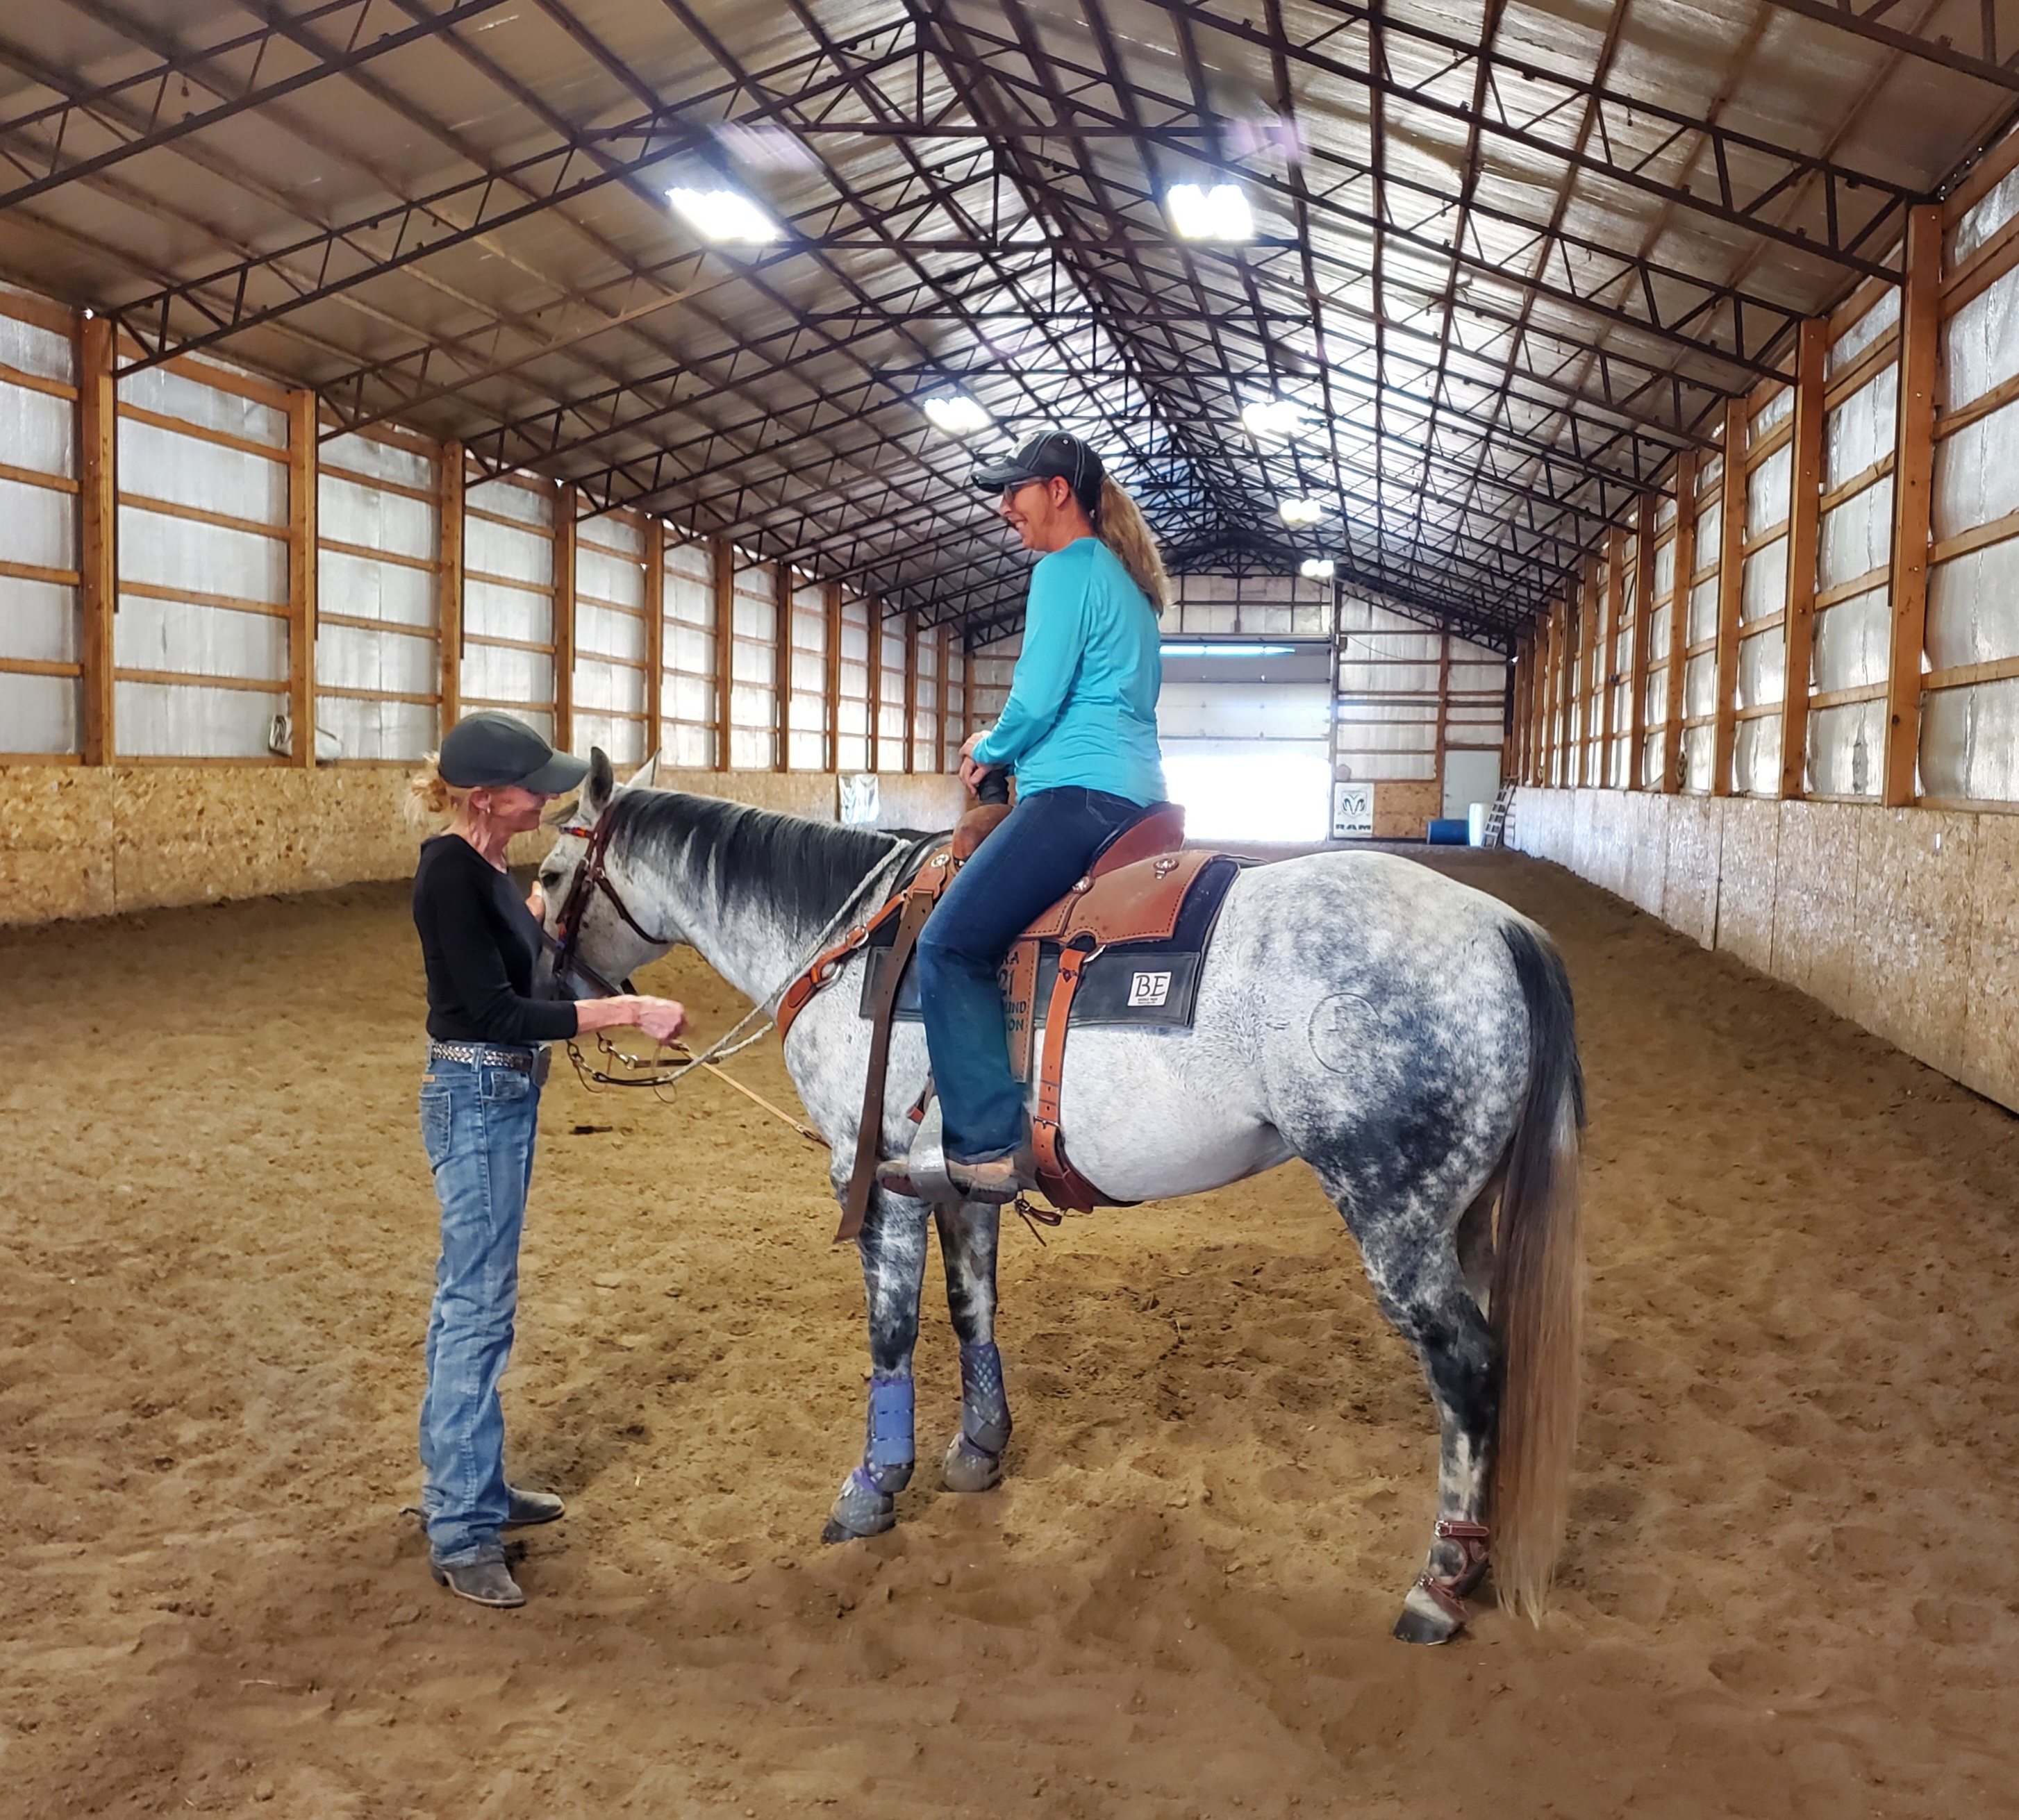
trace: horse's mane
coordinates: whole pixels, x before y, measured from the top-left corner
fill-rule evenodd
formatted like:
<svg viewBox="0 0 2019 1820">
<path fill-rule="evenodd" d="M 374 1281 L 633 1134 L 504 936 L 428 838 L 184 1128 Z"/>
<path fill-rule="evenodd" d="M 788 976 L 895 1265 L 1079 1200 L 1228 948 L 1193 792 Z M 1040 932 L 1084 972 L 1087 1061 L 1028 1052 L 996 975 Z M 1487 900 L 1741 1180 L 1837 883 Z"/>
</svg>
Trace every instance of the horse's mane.
<svg viewBox="0 0 2019 1820">
<path fill-rule="evenodd" d="M 798 921 L 822 924 L 835 915 L 871 870 L 907 843 L 903 835 L 825 823 L 705 796 L 648 789 L 620 791 L 607 812 L 621 818 L 614 835 L 642 858 L 688 868 L 697 885 L 712 890 L 720 908 L 733 887 L 761 878 L 767 898 L 781 914 Z"/>
</svg>

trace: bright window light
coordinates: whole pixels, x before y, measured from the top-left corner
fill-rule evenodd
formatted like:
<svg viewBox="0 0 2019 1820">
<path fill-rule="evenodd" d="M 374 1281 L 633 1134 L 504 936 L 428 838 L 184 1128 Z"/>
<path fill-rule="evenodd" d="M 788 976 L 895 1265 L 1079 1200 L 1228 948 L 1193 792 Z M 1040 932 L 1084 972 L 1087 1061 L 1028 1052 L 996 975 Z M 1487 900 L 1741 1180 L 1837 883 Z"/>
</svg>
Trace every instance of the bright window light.
<svg viewBox="0 0 2019 1820">
<path fill-rule="evenodd" d="M 1285 645 L 1230 642 L 1173 642 L 1160 645 L 1161 655 L 1168 657 L 1202 657 L 1253 658 L 1292 654 L 1294 647 Z"/>
<path fill-rule="evenodd" d="M 666 192 L 673 208 L 705 238 L 712 242 L 763 244 L 780 239 L 781 229 L 746 196 L 734 190 L 718 189 L 703 191 L 680 186 Z"/>
<path fill-rule="evenodd" d="M 1314 498 L 1305 498 L 1285 499 L 1279 503 L 1278 513 L 1282 523 L 1287 526 L 1302 527 L 1317 524 L 1323 515 L 1324 508 L 1321 501 Z"/>
<path fill-rule="evenodd" d="M 1187 754 L 1167 745 L 1162 756 L 1166 786 L 1170 798 L 1185 805 L 1187 837 L 1208 840 L 1236 839 L 1251 841 L 1313 842 L 1325 840 L 1329 830 L 1331 764 L 1323 753 L 1223 753 L 1212 755 Z"/>
<path fill-rule="evenodd" d="M 1300 565 L 1299 573 L 1304 578 L 1320 581 L 1330 580 L 1335 576 L 1336 566 L 1334 559 L 1304 559 Z"/>
<path fill-rule="evenodd" d="M 1289 437 L 1301 426 L 1303 409 L 1294 400 L 1274 399 L 1247 404 L 1240 413 L 1243 427 L 1258 437 L 1267 436 Z"/>
<path fill-rule="evenodd" d="M 1254 221 L 1247 198 L 1238 184 L 1219 183 L 1209 190 L 1195 184 L 1184 183 L 1170 186 L 1165 198 L 1173 225 L 1178 235 L 1188 240 L 1245 244 L 1254 237 Z"/>
<path fill-rule="evenodd" d="M 950 436 L 966 437 L 989 427 L 992 421 L 988 412 L 979 402 L 965 394 L 957 393 L 926 400 L 923 406 L 924 414 L 935 429 Z"/>
</svg>

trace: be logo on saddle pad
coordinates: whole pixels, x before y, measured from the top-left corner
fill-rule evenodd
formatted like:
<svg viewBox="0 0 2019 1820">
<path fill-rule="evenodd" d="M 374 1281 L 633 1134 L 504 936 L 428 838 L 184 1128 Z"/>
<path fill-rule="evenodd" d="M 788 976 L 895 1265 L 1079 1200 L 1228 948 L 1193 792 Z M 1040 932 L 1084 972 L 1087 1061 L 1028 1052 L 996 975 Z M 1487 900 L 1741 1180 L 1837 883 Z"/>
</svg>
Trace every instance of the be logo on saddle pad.
<svg viewBox="0 0 2019 1820">
<path fill-rule="evenodd" d="M 1172 979 L 1171 972 L 1136 972 L 1133 973 L 1127 1002 L 1130 1007 L 1163 1007 L 1169 997 Z"/>
</svg>

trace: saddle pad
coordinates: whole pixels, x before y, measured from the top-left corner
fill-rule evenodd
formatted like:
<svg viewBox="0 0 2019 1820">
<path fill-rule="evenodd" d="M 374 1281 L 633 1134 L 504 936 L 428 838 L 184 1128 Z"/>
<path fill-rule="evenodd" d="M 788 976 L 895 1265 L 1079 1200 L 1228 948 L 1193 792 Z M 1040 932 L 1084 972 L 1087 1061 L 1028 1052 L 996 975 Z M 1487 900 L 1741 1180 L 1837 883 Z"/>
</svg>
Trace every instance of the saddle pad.
<svg viewBox="0 0 2019 1820">
<path fill-rule="evenodd" d="M 1070 1026 L 1129 1026 L 1187 1029 L 1192 1023 L 1200 967 L 1228 888 L 1245 862 L 1223 854 L 1208 861 L 1193 882 L 1169 942 L 1114 945 L 1086 968 L 1072 1004 Z M 859 1010 L 867 1018 L 889 959 L 892 932 L 879 932 L 868 946 Z M 1058 967 L 1058 946 L 1042 942 L 1032 1004 L 1039 1029 L 1043 1027 Z M 897 1020 L 917 1022 L 920 1014 L 915 957 L 906 965 L 893 1013 Z M 1010 964 L 1006 962 L 1001 980 L 1008 998 Z"/>
</svg>

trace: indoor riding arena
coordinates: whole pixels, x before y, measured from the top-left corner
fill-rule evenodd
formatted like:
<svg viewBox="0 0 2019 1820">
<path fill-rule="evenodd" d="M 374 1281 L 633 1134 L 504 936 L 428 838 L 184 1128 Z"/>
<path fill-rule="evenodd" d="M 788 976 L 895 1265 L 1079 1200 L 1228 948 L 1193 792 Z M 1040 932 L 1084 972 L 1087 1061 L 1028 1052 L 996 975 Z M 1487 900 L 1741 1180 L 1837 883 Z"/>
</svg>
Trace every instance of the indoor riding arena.
<svg viewBox="0 0 2019 1820">
<path fill-rule="evenodd" d="M 0 1813 L 376 1820 L 946 1820 L 1936 1819 L 2014 1814 L 2019 1774 L 2019 0 L 118 0 L 0 7 Z M 1032 1145 L 999 1213 L 948 1142 L 958 1094 L 910 947 L 988 856 L 989 747 L 1093 686 L 1089 642 L 1042 714 L 1038 566 L 1092 534 L 1133 605 L 1182 853 L 1148 791 L 1002 978 Z M 565 1502 L 456 1558 L 428 1440 L 451 1268 L 448 1065 L 537 1118 L 502 1406 L 512 1482 Z M 446 1026 L 415 867 L 446 818 L 534 973 L 502 998 L 582 1034 L 480 1043 Z M 592 766 L 462 776 L 448 736 L 482 714 Z M 634 990 L 686 1008 L 677 1043 L 589 1019 Z M 1111 494 L 1140 508 L 1162 562 L 1118 543 Z"/>
</svg>

